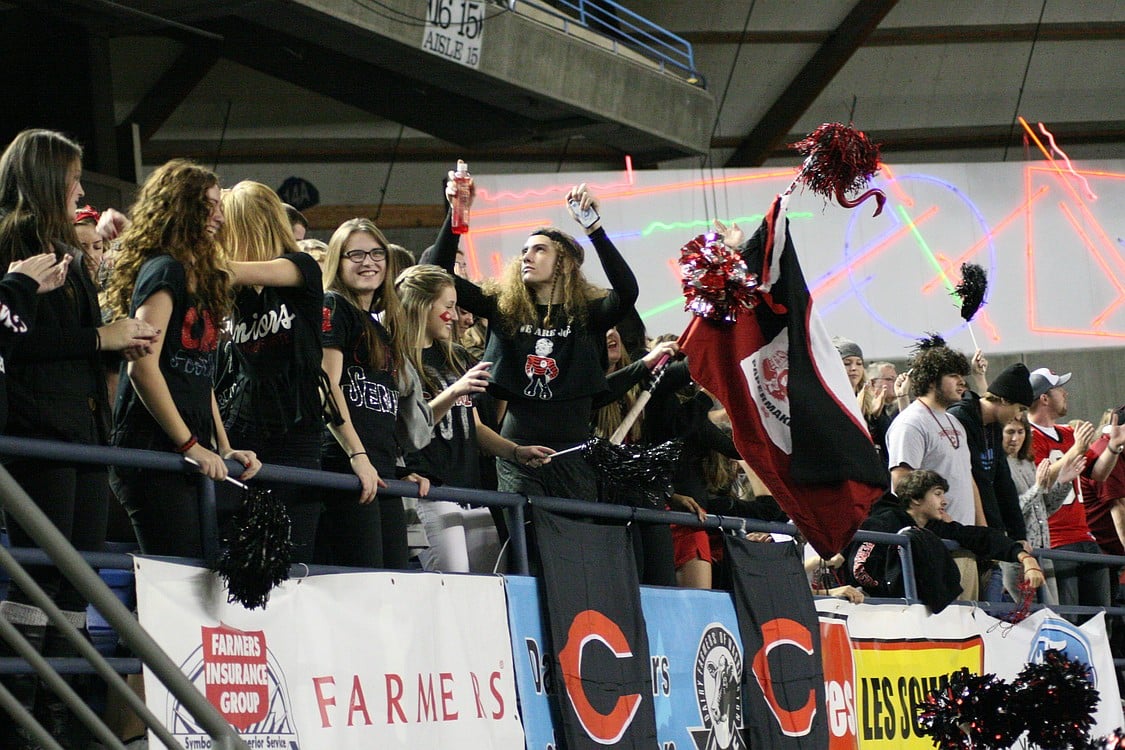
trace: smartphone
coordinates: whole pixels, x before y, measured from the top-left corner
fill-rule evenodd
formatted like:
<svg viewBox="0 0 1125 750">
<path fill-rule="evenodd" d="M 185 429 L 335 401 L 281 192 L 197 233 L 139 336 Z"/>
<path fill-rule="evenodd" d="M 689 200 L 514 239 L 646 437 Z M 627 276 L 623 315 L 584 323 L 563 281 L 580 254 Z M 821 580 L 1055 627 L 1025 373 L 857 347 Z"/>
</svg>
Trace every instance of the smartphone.
<svg viewBox="0 0 1125 750">
<path fill-rule="evenodd" d="M 575 200 L 569 200 L 568 205 L 577 218 L 579 222 L 583 227 L 588 229 L 601 219 L 599 215 L 591 205 L 583 211 L 580 207 L 581 203 Z"/>
</svg>

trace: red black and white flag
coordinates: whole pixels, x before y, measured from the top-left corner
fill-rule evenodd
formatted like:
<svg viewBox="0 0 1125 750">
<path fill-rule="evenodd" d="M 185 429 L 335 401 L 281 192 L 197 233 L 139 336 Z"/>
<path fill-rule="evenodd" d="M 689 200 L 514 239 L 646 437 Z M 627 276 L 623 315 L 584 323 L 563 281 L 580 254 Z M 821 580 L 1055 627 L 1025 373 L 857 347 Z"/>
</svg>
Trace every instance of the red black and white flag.
<svg viewBox="0 0 1125 750">
<path fill-rule="evenodd" d="M 731 571 L 733 596 L 746 663 L 743 673 L 743 689 L 747 710 L 744 719 L 748 747 L 780 750 L 820 750 L 829 746 L 828 727 L 825 709 L 824 684 L 818 616 L 796 545 L 789 543 L 759 543 L 727 536 L 727 558 Z"/>
<path fill-rule="evenodd" d="M 697 317 L 681 347 L 688 356 L 692 378 L 718 398 L 731 418 L 735 446 L 774 494 L 775 499 L 818 552 L 826 559 L 843 549 L 889 483 L 889 473 L 874 446 L 838 353 L 814 308 L 789 232 L 785 209 L 786 197 L 778 196 L 755 234 L 739 249 L 749 269 L 758 274 L 760 303 L 728 325 Z"/>
<path fill-rule="evenodd" d="M 658 746 L 647 635 L 641 604 L 636 564 L 625 527 L 576 521 L 533 507 L 533 521 L 542 563 L 548 618 L 555 659 L 554 675 L 566 747 L 572 750 L 599 750 L 606 747 L 650 750 Z"/>
</svg>

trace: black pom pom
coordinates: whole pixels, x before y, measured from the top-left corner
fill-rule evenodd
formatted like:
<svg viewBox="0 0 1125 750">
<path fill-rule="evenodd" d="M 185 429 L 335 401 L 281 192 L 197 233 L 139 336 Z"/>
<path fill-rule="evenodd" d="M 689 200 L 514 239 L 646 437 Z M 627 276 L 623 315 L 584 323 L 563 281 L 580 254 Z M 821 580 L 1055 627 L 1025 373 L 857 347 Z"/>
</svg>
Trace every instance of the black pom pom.
<svg viewBox="0 0 1125 750">
<path fill-rule="evenodd" d="M 644 505 L 650 507 L 663 507 L 675 468 L 682 450 L 682 443 L 677 440 L 665 442 L 656 446 L 634 445 L 616 445 L 605 439 L 594 437 L 583 446 L 582 455 L 594 469 L 598 477 L 603 502 L 631 505 Z"/>
<path fill-rule="evenodd" d="M 1088 665 L 1079 661 L 1071 661 L 1060 651 L 1051 649 L 1044 652 L 1042 663 L 1029 664 L 1020 672 L 1012 686 L 1011 710 L 1026 725 L 1029 743 L 1046 748 L 1088 748 L 1088 732 L 1093 724 L 1093 713 L 1101 698 L 1090 677 Z"/>
<path fill-rule="evenodd" d="M 987 279 L 984 269 L 978 265 L 966 263 L 961 266 L 962 281 L 956 286 L 954 294 L 961 299 L 961 318 L 970 322 L 984 302 L 987 286 Z"/>
<path fill-rule="evenodd" d="M 287 579 L 292 555 L 292 544 L 290 540 L 290 518 L 283 503 L 272 496 L 269 491 L 255 488 L 246 492 L 243 504 L 232 519 L 232 532 L 224 541 L 225 547 L 214 569 L 224 580 L 228 589 L 228 601 L 237 602 L 249 609 L 264 608 L 274 587 Z"/>
<path fill-rule="evenodd" d="M 974 748 L 990 750 L 1010 747 L 1023 730 L 1016 718 L 1008 709 L 1010 687 L 993 674 L 976 675 L 963 668 L 951 674 L 947 685 L 931 692 L 919 708 L 918 724 L 924 734 L 932 737 L 936 746 L 945 750 L 955 750 L 961 748 Z"/>
</svg>

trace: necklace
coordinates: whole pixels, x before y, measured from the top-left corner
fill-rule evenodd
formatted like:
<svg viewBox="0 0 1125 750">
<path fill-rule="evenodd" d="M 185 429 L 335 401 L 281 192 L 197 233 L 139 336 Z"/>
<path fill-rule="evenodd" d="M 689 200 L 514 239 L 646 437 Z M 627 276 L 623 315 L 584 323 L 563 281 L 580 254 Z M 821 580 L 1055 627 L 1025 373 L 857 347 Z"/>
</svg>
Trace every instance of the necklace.
<svg viewBox="0 0 1125 750">
<path fill-rule="evenodd" d="M 960 435 L 957 431 L 953 423 L 953 419 L 946 413 L 947 419 L 949 423 L 949 429 L 944 428 L 933 411 L 923 400 L 918 399 L 926 409 L 939 428 L 940 432 L 949 442 L 955 451 L 960 448 Z"/>
</svg>

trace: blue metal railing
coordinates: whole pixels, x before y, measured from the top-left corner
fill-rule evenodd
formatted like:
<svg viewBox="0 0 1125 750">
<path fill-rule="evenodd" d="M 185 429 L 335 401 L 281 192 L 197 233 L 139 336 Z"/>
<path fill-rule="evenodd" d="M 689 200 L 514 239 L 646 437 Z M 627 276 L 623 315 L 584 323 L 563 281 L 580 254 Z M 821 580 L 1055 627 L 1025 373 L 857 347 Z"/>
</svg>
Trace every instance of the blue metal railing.
<svg viewBox="0 0 1125 750">
<path fill-rule="evenodd" d="M 657 61 L 663 69 L 669 68 L 685 77 L 688 82 L 706 88 L 706 82 L 702 74 L 696 70 L 692 45 L 686 40 L 612 0 L 538 0 L 531 2 L 524 2 L 566 21 L 576 21 L 582 26 L 614 40 Z M 516 9 L 516 0 L 510 0 L 509 7 Z"/>
</svg>

